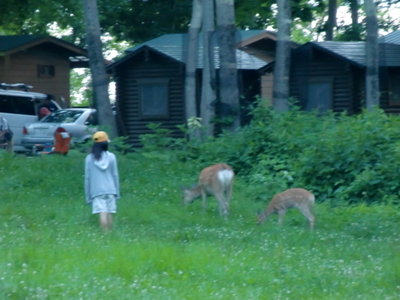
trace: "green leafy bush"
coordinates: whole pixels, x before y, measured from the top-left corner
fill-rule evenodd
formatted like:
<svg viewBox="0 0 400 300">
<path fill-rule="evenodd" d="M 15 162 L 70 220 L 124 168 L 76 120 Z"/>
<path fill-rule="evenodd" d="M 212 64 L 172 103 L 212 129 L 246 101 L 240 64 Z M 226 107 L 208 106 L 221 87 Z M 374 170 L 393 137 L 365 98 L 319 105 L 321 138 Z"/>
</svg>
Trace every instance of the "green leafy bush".
<svg viewBox="0 0 400 300">
<path fill-rule="evenodd" d="M 275 193 L 291 187 L 304 187 L 314 192 L 319 200 L 342 199 L 350 203 L 362 201 L 369 203 L 376 202 L 398 203 L 400 170 L 400 145 L 398 141 L 400 118 L 396 116 L 390 116 L 378 109 L 371 112 L 364 112 L 355 116 L 349 116 L 344 113 L 339 115 L 331 112 L 321 115 L 315 112 L 300 111 L 295 105 L 288 113 L 278 113 L 260 102 L 255 105 L 251 113 L 253 118 L 250 124 L 234 132 L 224 132 L 217 137 L 202 142 L 178 141 L 167 137 L 157 139 L 163 148 L 168 147 L 177 153 L 182 152 L 177 157 L 189 157 L 196 160 L 202 165 L 225 162 L 231 165 L 238 175 L 245 177 L 257 194 L 253 196 L 263 199 L 271 197 Z M 148 149 L 146 138 L 157 137 L 157 133 L 142 139 Z"/>
</svg>

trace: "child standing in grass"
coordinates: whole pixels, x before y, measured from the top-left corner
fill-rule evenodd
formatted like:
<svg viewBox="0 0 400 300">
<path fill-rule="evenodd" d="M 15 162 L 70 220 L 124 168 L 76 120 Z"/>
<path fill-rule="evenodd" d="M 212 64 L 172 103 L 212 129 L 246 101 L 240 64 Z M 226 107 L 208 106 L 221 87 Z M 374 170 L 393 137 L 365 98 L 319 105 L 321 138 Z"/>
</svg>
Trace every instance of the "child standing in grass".
<svg viewBox="0 0 400 300">
<path fill-rule="evenodd" d="M 98 131 L 93 136 L 94 143 L 92 148 L 92 152 L 85 158 L 85 189 L 86 201 L 88 204 L 92 203 L 92 213 L 95 214 L 99 213 L 100 217 L 100 226 L 106 231 L 110 231 L 112 224 L 112 213 L 116 213 L 116 201 L 120 198 L 119 183 L 119 177 L 116 158 L 114 154 L 108 151 L 108 144 L 110 141 L 106 132 L 102 131 Z"/>
</svg>

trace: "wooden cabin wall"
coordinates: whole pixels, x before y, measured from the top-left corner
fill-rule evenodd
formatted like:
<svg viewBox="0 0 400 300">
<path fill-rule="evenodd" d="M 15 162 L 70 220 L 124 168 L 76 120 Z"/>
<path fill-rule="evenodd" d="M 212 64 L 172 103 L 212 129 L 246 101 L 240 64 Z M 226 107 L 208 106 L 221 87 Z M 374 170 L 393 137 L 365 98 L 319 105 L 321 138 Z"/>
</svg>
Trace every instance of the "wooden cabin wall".
<svg viewBox="0 0 400 300">
<path fill-rule="evenodd" d="M 393 108 L 396 112 L 397 108 L 398 107 L 391 107 L 389 97 L 389 92 L 390 94 L 389 87 L 389 71 L 387 67 L 381 67 L 379 70 L 379 75 L 380 99 L 379 104 L 381 108 L 387 112 L 390 112 Z"/>
<path fill-rule="evenodd" d="M 154 133 L 146 126 L 150 123 L 161 123 L 161 128 L 172 130 L 172 137 L 179 138 L 183 137 L 183 133 L 175 126 L 185 123 L 184 83 L 184 68 L 182 64 L 154 53 L 145 51 L 137 55 L 134 60 L 128 61 L 116 68 L 113 73 L 116 83 L 116 93 L 117 111 L 120 121 L 119 131 L 121 135 L 128 136 L 128 143 L 135 147 L 140 147 L 141 145 L 139 136 L 143 134 Z M 143 119 L 140 115 L 140 106 L 139 87 L 138 80 L 143 79 L 155 79 L 169 79 L 169 118 L 162 119 L 158 118 L 152 119 Z"/>
<path fill-rule="evenodd" d="M 272 72 L 261 75 L 260 81 L 261 79 L 261 97 L 267 100 L 268 105 L 272 105 L 273 93 L 273 73 Z"/>
<path fill-rule="evenodd" d="M 268 39 L 262 39 L 264 40 L 257 41 L 251 44 L 244 47 L 240 47 L 239 49 L 264 61 L 267 63 L 271 62 L 275 60 L 275 54 L 276 42 Z M 273 73 L 272 72 L 259 75 L 260 79 L 260 87 L 261 91 L 260 91 L 259 95 L 267 101 L 269 105 L 272 105 L 273 91 Z"/>
<path fill-rule="evenodd" d="M 350 70 L 350 73 L 352 77 L 352 83 L 353 81 L 352 90 L 352 109 L 348 111 L 351 114 L 357 114 L 361 113 L 363 108 L 365 108 L 366 101 L 365 100 L 365 70 L 359 68 L 354 66 L 352 66 Z"/>
<path fill-rule="evenodd" d="M 354 82 L 350 70 L 350 64 L 338 58 L 328 55 L 322 51 L 314 50 L 310 48 L 306 48 L 301 52 L 296 53 L 296 56 L 292 56 L 290 80 L 290 96 L 298 100 L 301 106 L 305 108 L 307 103 L 306 94 L 307 85 L 311 78 L 330 78 L 333 83 L 332 110 L 335 112 L 340 112 L 347 111 L 350 113 L 354 113 L 352 93 L 355 88 Z"/>
<path fill-rule="evenodd" d="M 33 86 L 32 92 L 51 94 L 54 96 L 56 101 L 60 103 L 60 97 L 64 98 L 68 108 L 70 104 L 70 64 L 68 56 L 60 55 L 57 53 L 47 52 L 43 49 L 36 49 L 34 48 L 25 52 L 19 52 L 4 58 L 0 62 L 0 69 L 3 64 L 5 69 L 5 63 L 8 59 L 8 70 L 3 70 L 0 74 L 0 81 L 8 83 L 24 83 Z M 38 77 L 38 65 L 49 65 L 54 66 L 55 72 L 54 77 Z"/>
<path fill-rule="evenodd" d="M 261 96 L 262 92 L 261 87 L 261 78 L 259 72 L 256 70 L 238 70 L 239 80 L 240 85 L 239 86 L 240 100 L 239 98 L 240 104 L 240 122 L 241 126 L 247 125 L 251 121 L 250 110 L 249 106 L 255 101 L 256 101 L 258 96 Z"/>
<path fill-rule="evenodd" d="M 7 65 L 6 64 L 6 58 L 4 56 L 0 56 L 0 82 L 4 82 L 7 83 L 9 82 L 8 75 L 8 69 L 9 69 Z"/>
<path fill-rule="evenodd" d="M 398 78 L 400 71 L 400 67 L 381 67 L 379 72 L 380 76 L 379 78 L 380 94 L 380 106 L 386 113 L 391 114 L 400 114 L 400 105 L 397 103 L 390 103 L 390 94 L 392 93 L 390 85 L 389 80 L 394 78 Z"/>
<path fill-rule="evenodd" d="M 292 53 L 291 60 L 290 72 L 289 85 L 289 93 L 290 97 L 297 101 L 300 106 L 305 110 L 306 104 L 306 100 L 304 95 L 306 86 L 308 82 L 308 77 L 311 72 L 312 50 L 310 47 L 306 47 L 297 51 L 294 56 Z"/>
</svg>

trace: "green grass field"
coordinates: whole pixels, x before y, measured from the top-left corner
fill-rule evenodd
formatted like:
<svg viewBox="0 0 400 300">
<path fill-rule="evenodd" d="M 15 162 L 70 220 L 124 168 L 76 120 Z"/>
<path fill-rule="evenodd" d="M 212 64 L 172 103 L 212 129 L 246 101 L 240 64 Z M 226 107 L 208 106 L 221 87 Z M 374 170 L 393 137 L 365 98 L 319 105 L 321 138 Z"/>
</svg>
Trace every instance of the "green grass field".
<svg viewBox="0 0 400 300">
<path fill-rule="evenodd" d="M 196 299 L 372 299 L 400 299 L 400 212 L 398 207 L 382 206 L 344 206 L 339 199 L 334 203 L 317 203 L 315 207 L 316 223 L 315 230 L 310 233 L 306 219 L 297 211 L 289 211 L 282 226 L 276 224 L 277 216 L 273 216 L 262 226 L 256 226 L 255 212 L 265 207 L 266 203 L 252 199 L 252 188 L 239 177 L 235 183 L 229 221 L 219 219 L 215 198 L 209 198 L 209 209 L 203 213 L 200 200 L 187 207 L 182 207 L 180 186 L 195 183 L 202 167 L 191 163 L 171 163 L 147 159 L 138 155 L 118 156 L 122 197 L 118 205 L 113 231 L 105 235 L 100 229 L 97 216 L 91 215 L 91 207 L 85 204 L 83 186 L 83 155 L 73 152 L 66 157 L 11 157 L 0 152 L 1 193 L 0 204 L 0 299 Z M 266 189 L 264 199 L 272 196 Z"/>
</svg>

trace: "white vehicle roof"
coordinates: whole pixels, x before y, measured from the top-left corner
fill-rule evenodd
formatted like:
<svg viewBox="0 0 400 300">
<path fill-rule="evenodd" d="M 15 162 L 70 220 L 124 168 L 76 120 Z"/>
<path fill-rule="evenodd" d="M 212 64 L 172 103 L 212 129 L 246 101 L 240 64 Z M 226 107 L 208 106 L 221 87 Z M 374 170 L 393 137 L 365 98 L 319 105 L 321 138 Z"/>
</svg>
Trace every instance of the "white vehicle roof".
<svg viewBox="0 0 400 300">
<path fill-rule="evenodd" d="M 33 92 L 20 91 L 14 90 L 8 90 L 0 89 L 0 95 L 8 95 L 20 97 L 28 97 L 38 99 L 43 99 L 47 98 L 47 95 L 45 94 Z"/>
<path fill-rule="evenodd" d="M 82 107 L 83 108 L 78 107 L 75 107 L 71 108 L 64 108 L 59 110 L 86 110 L 84 111 L 89 110 L 93 110 L 91 111 L 95 110 L 94 108 Z"/>
</svg>

